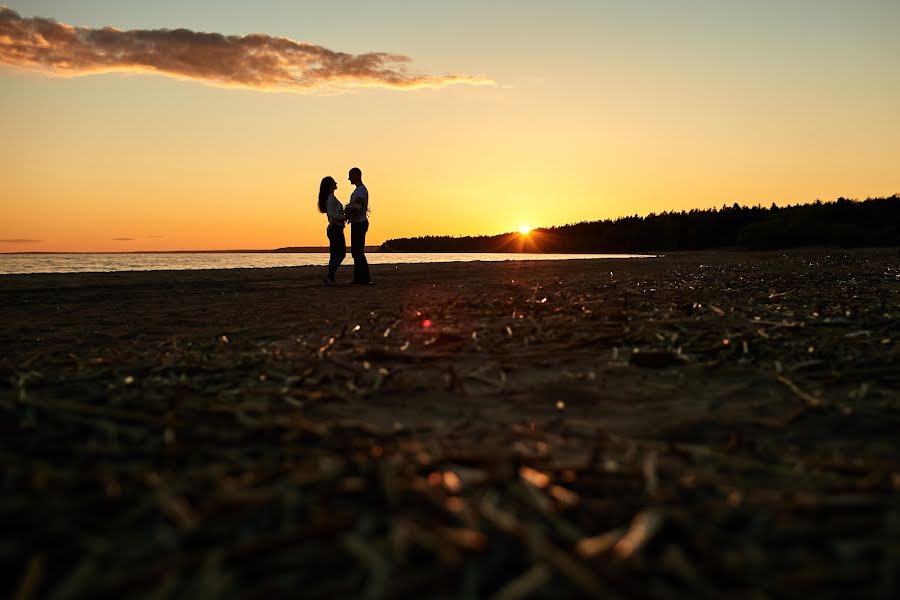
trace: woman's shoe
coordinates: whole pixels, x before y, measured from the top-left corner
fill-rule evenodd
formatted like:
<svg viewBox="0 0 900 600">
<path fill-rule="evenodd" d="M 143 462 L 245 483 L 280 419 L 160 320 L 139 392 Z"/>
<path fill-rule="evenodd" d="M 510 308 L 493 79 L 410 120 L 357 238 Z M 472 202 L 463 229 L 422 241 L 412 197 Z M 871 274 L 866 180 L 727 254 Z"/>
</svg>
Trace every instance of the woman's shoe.
<svg viewBox="0 0 900 600">
<path fill-rule="evenodd" d="M 326 276 L 323 280 L 324 284 L 327 286 L 331 286 L 335 285 L 335 281 Z"/>
</svg>

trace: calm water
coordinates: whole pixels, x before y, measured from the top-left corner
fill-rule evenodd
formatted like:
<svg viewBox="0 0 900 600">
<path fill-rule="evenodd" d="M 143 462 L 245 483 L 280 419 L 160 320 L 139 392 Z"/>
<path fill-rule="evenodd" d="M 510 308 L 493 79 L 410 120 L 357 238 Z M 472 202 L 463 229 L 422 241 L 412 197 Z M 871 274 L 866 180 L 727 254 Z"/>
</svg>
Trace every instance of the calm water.
<svg viewBox="0 0 900 600">
<path fill-rule="evenodd" d="M 98 272 L 123 271 L 255 268 L 317 265 L 324 266 L 329 261 L 326 253 L 191 253 L 165 254 L 120 253 L 113 254 L 0 254 L 0 274 Z M 601 258 L 641 258 L 647 255 L 603 254 L 585 255 L 563 254 L 503 254 L 481 253 L 371 253 L 367 255 L 370 264 L 385 264 L 486 261 L 576 259 Z M 348 255 L 344 265 L 352 265 L 352 258 Z"/>
</svg>

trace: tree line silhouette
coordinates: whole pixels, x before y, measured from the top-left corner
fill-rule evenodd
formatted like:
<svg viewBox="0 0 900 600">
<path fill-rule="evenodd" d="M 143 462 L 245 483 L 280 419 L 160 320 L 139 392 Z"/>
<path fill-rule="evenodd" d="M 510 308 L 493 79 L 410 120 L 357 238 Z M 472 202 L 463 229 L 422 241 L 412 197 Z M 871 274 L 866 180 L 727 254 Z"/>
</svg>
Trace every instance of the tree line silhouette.
<svg viewBox="0 0 900 600">
<path fill-rule="evenodd" d="M 841 197 L 835 201 L 779 207 L 774 204 L 770 207 L 723 206 L 719 209 L 681 211 L 571 224 L 533 230 L 530 234 L 508 233 L 491 236 L 432 236 L 392 239 L 383 243 L 380 250 L 388 252 L 496 252 L 585 253 L 695 250 L 734 246 L 755 250 L 775 249 L 813 245 L 849 247 L 900 245 L 900 196 L 894 196 L 856 201 Z"/>
</svg>

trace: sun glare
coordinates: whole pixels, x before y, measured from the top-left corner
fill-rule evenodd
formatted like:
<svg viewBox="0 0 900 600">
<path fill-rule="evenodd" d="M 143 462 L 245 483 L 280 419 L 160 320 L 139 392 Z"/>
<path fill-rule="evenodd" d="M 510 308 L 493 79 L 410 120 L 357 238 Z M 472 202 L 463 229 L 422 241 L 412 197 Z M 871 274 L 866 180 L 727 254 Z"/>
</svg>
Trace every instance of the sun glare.
<svg viewBox="0 0 900 600">
<path fill-rule="evenodd" d="M 532 230 L 533 229 L 529 226 L 527 225 L 523 225 L 518 228 L 518 232 L 523 235 L 528 235 Z"/>
</svg>

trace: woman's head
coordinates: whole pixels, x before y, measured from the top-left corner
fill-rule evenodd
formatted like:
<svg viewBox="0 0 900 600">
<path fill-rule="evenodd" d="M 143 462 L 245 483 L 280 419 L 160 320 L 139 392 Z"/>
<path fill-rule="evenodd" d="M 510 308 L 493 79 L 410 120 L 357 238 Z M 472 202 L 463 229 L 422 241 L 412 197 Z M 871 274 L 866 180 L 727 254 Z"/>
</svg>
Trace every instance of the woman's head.
<svg viewBox="0 0 900 600">
<path fill-rule="evenodd" d="M 321 213 L 325 213 L 327 209 L 326 203 L 328 198 L 337 188 L 336 182 L 331 176 L 326 176 L 321 180 L 318 198 L 318 208 Z"/>
</svg>

